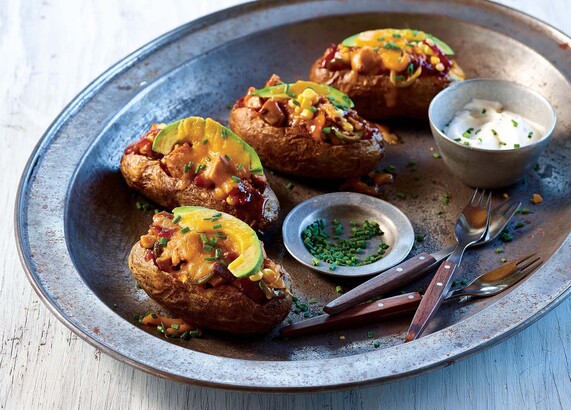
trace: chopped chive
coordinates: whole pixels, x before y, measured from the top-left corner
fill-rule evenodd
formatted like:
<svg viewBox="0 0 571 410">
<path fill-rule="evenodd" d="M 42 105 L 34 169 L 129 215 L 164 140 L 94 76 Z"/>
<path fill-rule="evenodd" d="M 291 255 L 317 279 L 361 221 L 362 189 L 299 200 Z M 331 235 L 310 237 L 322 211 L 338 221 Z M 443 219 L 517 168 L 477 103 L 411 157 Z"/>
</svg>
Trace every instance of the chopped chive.
<svg viewBox="0 0 571 410">
<path fill-rule="evenodd" d="M 339 285 L 337 286 L 336 287 L 336 292 L 340 294 L 343 294 L 344 292 L 343 288 L 341 288 L 343 287 Z"/>
<path fill-rule="evenodd" d="M 413 63 L 410 63 L 407 68 L 407 73 L 409 74 L 413 74 L 414 72 L 414 67 Z"/>
<path fill-rule="evenodd" d="M 487 110 L 485 108 L 481 110 L 483 111 L 480 113 L 485 114 L 486 114 Z"/>
<path fill-rule="evenodd" d="M 243 165 L 240 163 L 239 165 L 238 163 L 237 170 L 238 171 L 239 171 L 243 169 Z"/>
<path fill-rule="evenodd" d="M 312 258 L 311 263 L 314 266 L 318 266 L 320 265 L 320 261 L 316 258 Z"/>
<path fill-rule="evenodd" d="M 241 178 L 237 176 L 233 176 L 230 178 L 236 182 L 240 182 L 241 180 Z"/>
<path fill-rule="evenodd" d="M 218 260 L 219 259 L 222 257 L 222 250 L 220 248 L 216 248 L 215 252 L 215 256 Z"/>
<path fill-rule="evenodd" d="M 436 158 L 437 159 L 441 157 L 441 155 L 437 152 L 436 152 L 432 154 L 433 158 Z"/>
<path fill-rule="evenodd" d="M 208 144 L 208 139 L 204 139 L 202 142 L 203 146 L 204 145 Z"/>
<path fill-rule="evenodd" d="M 290 190 L 293 189 L 294 185 L 293 183 L 289 182 L 289 183 L 285 185 L 286 189 Z"/>
<path fill-rule="evenodd" d="M 395 38 L 400 38 L 401 36 L 401 34 L 397 33 L 393 33 L 392 37 L 393 36 Z"/>
<path fill-rule="evenodd" d="M 200 165 L 197 165 L 195 172 L 197 174 L 199 174 L 202 170 L 206 168 L 207 167 L 203 164 L 198 164 Z"/>
<path fill-rule="evenodd" d="M 143 211 L 147 211 L 151 206 L 150 204 L 146 203 L 142 205 L 142 209 Z"/>
<path fill-rule="evenodd" d="M 383 46 L 385 49 L 392 50 L 402 50 L 393 42 L 389 42 Z"/>
<path fill-rule="evenodd" d="M 520 148 L 520 144 L 514 144 L 514 148 Z"/>
<path fill-rule="evenodd" d="M 378 40 L 376 41 L 385 41 L 385 37 L 380 37 L 376 39 Z"/>
<path fill-rule="evenodd" d="M 528 134 L 528 138 L 531 139 L 533 135 L 533 132 L 529 132 Z"/>
<path fill-rule="evenodd" d="M 189 339 L 189 331 L 185 331 L 180 337 L 180 339 L 187 340 Z"/>
<path fill-rule="evenodd" d="M 499 141 L 499 145 L 503 145 L 505 146 L 508 144 L 502 141 Z"/>
<path fill-rule="evenodd" d="M 480 132 L 481 132 L 481 129 L 477 129 L 475 132 L 475 136 L 476 135 Z"/>
<path fill-rule="evenodd" d="M 405 77 L 402 75 L 399 75 L 395 76 L 396 81 L 404 81 Z"/>
<path fill-rule="evenodd" d="M 170 327 L 176 330 L 178 330 L 180 327 L 180 325 L 175 323 L 172 323 Z"/>
<path fill-rule="evenodd" d="M 381 343 L 379 340 L 376 340 L 373 342 L 373 346 L 376 348 L 380 347 Z"/>
<path fill-rule="evenodd" d="M 183 233 L 188 233 L 190 230 L 190 228 L 188 227 L 183 227 L 180 232 Z"/>
<path fill-rule="evenodd" d="M 222 226 L 222 224 L 215 224 L 213 227 L 213 229 L 220 229 Z"/>
<path fill-rule="evenodd" d="M 216 235 L 218 238 L 225 239 L 226 239 L 226 237 L 223 233 L 223 232 L 218 231 L 217 233 L 216 231 Z"/>
<path fill-rule="evenodd" d="M 518 127 L 518 122 L 513 119 L 511 119 L 511 121 L 514 127 Z"/>
<path fill-rule="evenodd" d="M 497 131 L 493 129 L 491 129 L 493 135 L 496 136 L 498 135 Z"/>
<path fill-rule="evenodd" d="M 217 242 L 217 238 L 213 236 L 214 237 L 209 238 L 209 244 L 212 246 L 216 246 Z"/>
<path fill-rule="evenodd" d="M 138 210 L 142 210 L 142 206 L 140 202 L 136 202 L 136 207 Z"/>
<path fill-rule="evenodd" d="M 231 157 L 227 154 L 224 154 L 224 156 L 227 161 L 231 161 Z"/>
<path fill-rule="evenodd" d="M 507 260 L 506 258 L 502 258 L 501 257 L 500 262 L 504 263 L 508 261 Z"/>
<path fill-rule="evenodd" d="M 203 249 L 208 252 L 209 252 L 214 248 L 210 245 L 208 244 L 204 244 L 206 245 L 203 245 Z"/>
<path fill-rule="evenodd" d="M 159 239 L 158 244 L 163 247 L 167 245 L 168 241 L 169 240 L 165 237 L 163 237 Z"/>
<path fill-rule="evenodd" d="M 317 112 L 317 108 L 315 106 L 311 106 L 310 105 L 309 110 L 314 113 Z"/>
<path fill-rule="evenodd" d="M 425 234 L 416 234 L 415 237 L 416 241 L 421 242 L 423 242 L 425 240 L 426 236 Z"/>
<path fill-rule="evenodd" d="M 182 219 L 180 215 L 177 215 L 173 220 L 172 222 L 175 224 L 176 224 Z"/>
<path fill-rule="evenodd" d="M 461 141 L 461 138 L 458 138 L 454 139 L 454 141 L 459 142 Z"/>
<path fill-rule="evenodd" d="M 202 233 L 200 233 L 200 237 L 203 244 L 204 245 L 208 244 L 209 243 L 206 234 Z"/>
<path fill-rule="evenodd" d="M 496 254 L 500 254 L 504 252 L 503 248 L 496 248 L 495 250 Z"/>
<path fill-rule="evenodd" d="M 330 134 L 331 132 L 331 127 L 324 127 L 322 130 L 323 133 L 326 134 Z"/>
<path fill-rule="evenodd" d="M 207 162 L 211 162 L 211 158 L 208 156 L 206 156 L 205 159 Z"/>
<path fill-rule="evenodd" d="M 444 205 L 448 205 L 450 202 L 450 198 L 449 194 L 446 193 L 442 195 L 442 202 Z"/>
<path fill-rule="evenodd" d="M 525 226 L 526 225 L 522 222 L 519 222 L 515 224 L 514 227 L 515 229 L 519 229 Z"/>
<path fill-rule="evenodd" d="M 251 169 L 251 172 L 254 173 L 259 173 L 263 172 L 263 168 L 261 167 L 258 167 Z"/>
<path fill-rule="evenodd" d="M 467 146 L 471 145 L 470 144 L 470 142 L 466 141 L 465 140 L 463 144 Z"/>
<path fill-rule="evenodd" d="M 218 259 L 215 257 L 205 257 L 204 260 L 207 261 L 215 261 Z"/>
<path fill-rule="evenodd" d="M 199 337 L 200 335 L 200 331 L 198 330 L 194 330 L 190 331 L 190 336 L 193 337 Z"/>
<path fill-rule="evenodd" d="M 368 332 L 367 333 L 368 338 L 372 338 L 374 337 L 374 333 L 370 331 Z"/>
<path fill-rule="evenodd" d="M 299 100 L 298 102 L 296 99 L 292 99 L 292 103 L 297 106 L 300 106 Z"/>
<path fill-rule="evenodd" d="M 226 139 L 227 137 L 227 131 L 225 127 L 222 127 L 221 132 L 222 139 Z"/>
</svg>

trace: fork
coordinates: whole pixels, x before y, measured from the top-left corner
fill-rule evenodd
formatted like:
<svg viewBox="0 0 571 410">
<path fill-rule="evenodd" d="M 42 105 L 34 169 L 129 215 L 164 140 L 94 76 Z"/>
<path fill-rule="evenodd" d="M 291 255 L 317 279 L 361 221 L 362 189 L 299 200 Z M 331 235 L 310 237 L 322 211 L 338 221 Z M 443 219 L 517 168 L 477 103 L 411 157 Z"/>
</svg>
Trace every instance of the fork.
<svg viewBox="0 0 571 410">
<path fill-rule="evenodd" d="M 476 189 L 471 199 L 465 207 L 456 223 L 455 234 L 458 243 L 449 257 L 440 266 L 428 287 L 414 316 L 405 338 L 405 343 L 414 340 L 419 337 L 442 303 L 451 286 L 451 280 L 457 267 L 461 262 L 463 254 L 467 247 L 474 244 L 486 236 L 490 223 L 491 193 L 489 193 L 485 202 L 485 190 Z"/>
<path fill-rule="evenodd" d="M 371 325 L 392 317 L 399 316 L 415 310 L 419 305 L 422 297 L 417 291 L 383 299 L 353 307 L 337 315 L 321 315 L 284 327 L 280 331 L 281 337 L 292 337 L 305 336 L 328 331 L 336 331 L 364 325 Z M 452 290 L 445 296 L 445 301 L 464 296 L 479 298 L 494 296 L 506 290 L 524 278 L 540 266 L 542 262 L 540 257 L 531 258 L 536 254 L 532 254 L 513 262 L 507 263 L 478 277 L 468 284 L 458 289 Z"/>
<path fill-rule="evenodd" d="M 346 310 L 373 297 L 385 294 L 416 280 L 434 269 L 438 263 L 450 255 L 454 249 L 454 245 L 431 254 L 422 253 L 383 272 L 330 302 L 324 307 L 324 311 L 329 314 L 337 314 Z M 504 228 L 520 206 L 521 202 L 509 199 L 498 205 L 492 210 L 490 218 L 490 225 L 484 237 L 473 245 L 479 246 L 487 243 L 494 239 Z"/>
</svg>

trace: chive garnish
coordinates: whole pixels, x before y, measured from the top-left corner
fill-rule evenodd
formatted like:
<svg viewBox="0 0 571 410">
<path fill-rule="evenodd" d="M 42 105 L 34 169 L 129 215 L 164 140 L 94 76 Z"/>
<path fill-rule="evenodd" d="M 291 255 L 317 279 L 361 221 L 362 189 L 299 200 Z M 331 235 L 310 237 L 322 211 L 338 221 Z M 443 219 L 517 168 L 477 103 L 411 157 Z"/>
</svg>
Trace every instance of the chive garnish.
<svg viewBox="0 0 571 410">
<path fill-rule="evenodd" d="M 208 144 L 208 140 L 206 139 L 205 138 L 202 142 L 203 146 L 204 145 Z"/>
<path fill-rule="evenodd" d="M 373 342 L 373 346 L 376 348 L 380 347 L 381 343 L 379 340 L 376 340 Z"/>
<path fill-rule="evenodd" d="M 331 127 L 324 127 L 322 130 L 323 133 L 326 134 L 330 134 L 331 132 Z"/>
<path fill-rule="evenodd" d="M 219 259 L 222 257 L 222 250 L 220 248 L 216 248 L 215 251 L 215 256 L 218 260 Z"/>
<path fill-rule="evenodd" d="M 206 168 L 206 165 L 202 164 L 198 164 L 200 165 L 197 165 L 195 172 L 197 174 L 199 174 L 202 170 Z"/>
<path fill-rule="evenodd" d="M 514 144 L 514 148 L 520 148 L 520 144 Z"/>
<path fill-rule="evenodd" d="M 190 331 L 190 336 L 192 337 L 196 337 L 200 336 L 200 331 L 198 330 L 194 330 Z"/>
<path fill-rule="evenodd" d="M 413 63 L 410 63 L 407 68 L 407 73 L 409 74 L 413 74 L 414 72 L 414 67 Z"/>
<path fill-rule="evenodd" d="M 237 170 L 238 171 L 239 171 L 243 169 L 243 165 L 240 163 L 239 165 L 238 163 Z"/>
<path fill-rule="evenodd" d="M 395 38 L 400 38 L 401 36 L 401 34 L 397 33 L 393 33 L 392 37 L 393 36 Z"/>
<path fill-rule="evenodd" d="M 493 129 L 491 129 L 493 135 L 496 136 L 498 135 L 497 131 Z"/>
<path fill-rule="evenodd" d="M 259 173 L 263 172 L 263 168 L 261 167 L 255 167 L 257 168 L 252 168 L 251 171 L 253 173 Z"/>
<path fill-rule="evenodd" d="M 378 40 L 376 41 L 385 41 L 385 37 L 380 37 L 376 39 Z"/>
<path fill-rule="evenodd" d="M 461 138 L 457 138 L 455 139 L 453 140 L 457 142 L 461 141 Z"/>
<path fill-rule="evenodd" d="M 528 138 L 530 138 L 531 139 L 533 135 L 533 132 L 529 132 L 528 134 Z"/>
<path fill-rule="evenodd" d="M 434 152 L 432 156 L 437 159 L 441 157 L 441 156 L 438 152 Z"/>
<path fill-rule="evenodd" d="M 140 202 L 136 202 L 136 207 L 138 210 L 142 210 L 142 206 Z"/>
<path fill-rule="evenodd" d="M 511 121 L 514 127 L 518 127 L 518 122 L 513 119 L 511 119 Z"/>
<path fill-rule="evenodd" d="M 211 246 L 207 244 L 205 244 L 204 246 L 203 244 L 203 249 L 207 251 L 208 252 L 209 252 L 213 249 L 212 246 Z"/>
<path fill-rule="evenodd" d="M 374 333 L 370 331 L 367 333 L 368 338 L 372 338 L 374 337 Z"/>
<path fill-rule="evenodd" d="M 215 257 L 205 257 L 204 260 L 207 261 L 215 261 L 218 259 Z"/>
<path fill-rule="evenodd" d="M 394 42 L 390 42 L 382 46 L 386 49 L 391 50 L 400 50 L 400 46 L 399 48 Z"/>
<path fill-rule="evenodd" d="M 224 239 L 227 237 L 221 232 L 217 232 L 216 234 L 218 238 Z"/>
<path fill-rule="evenodd" d="M 480 113 L 485 114 L 486 114 L 487 110 L 485 108 L 481 110 L 483 111 Z"/>
<path fill-rule="evenodd" d="M 336 287 L 336 292 L 340 294 L 343 294 L 344 292 L 343 287 L 339 285 L 337 286 Z"/>
<path fill-rule="evenodd" d="M 404 81 L 404 76 L 400 75 L 398 75 L 394 78 L 398 81 Z"/>
<path fill-rule="evenodd" d="M 180 325 L 175 323 L 172 323 L 170 327 L 176 330 L 178 330 L 180 327 Z"/>
<path fill-rule="evenodd" d="M 300 106 L 300 103 L 295 99 L 293 99 L 292 102 L 294 105 L 299 106 Z"/>
<path fill-rule="evenodd" d="M 236 182 L 240 182 L 241 180 L 242 179 L 236 176 L 232 176 L 231 178 Z"/>
<path fill-rule="evenodd" d="M 220 229 L 222 226 L 222 224 L 215 224 L 213 227 L 213 229 Z"/>
<path fill-rule="evenodd" d="M 464 141 L 464 145 L 469 146 L 470 144 L 470 142 L 466 141 Z"/>
<path fill-rule="evenodd" d="M 227 161 L 231 161 L 231 157 L 227 154 L 224 155 L 224 156 Z"/>
<path fill-rule="evenodd" d="M 311 263 L 314 266 L 318 266 L 320 265 L 320 261 L 316 258 L 312 258 Z"/>
<path fill-rule="evenodd" d="M 217 238 L 213 236 L 209 240 L 210 245 L 212 246 L 216 246 L 217 242 Z"/>
<path fill-rule="evenodd" d="M 222 139 L 226 139 L 227 137 L 227 131 L 225 127 L 222 127 L 221 132 Z"/>
<path fill-rule="evenodd" d="M 207 234 L 201 233 L 200 232 L 200 237 L 203 244 L 204 245 L 208 244 L 208 239 L 206 235 Z"/>
<path fill-rule="evenodd" d="M 181 220 L 181 216 L 179 215 L 177 215 L 173 220 L 172 222 L 175 224 L 176 224 Z"/>
<path fill-rule="evenodd" d="M 159 245 L 164 247 L 165 246 L 167 245 L 168 241 L 169 240 L 165 237 L 161 237 L 158 242 Z"/>
<path fill-rule="evenodd" d="M 311 106 L 310 105 L 309 110 L 314 113 L 317 112 L 317 108 L 315 106 Z"/>
<path fill-rule="evenodd" d="M 294 185 L 293 183 L 289 182 L 289 183 L 285 185 L 286 189 L 290 190 L 293 189 Z"/>
<path fill-rule="evenodd" d="M 190 230 L 190 228 L 188 227 L 183 227 L 180 232 L 183 233 L 188 233 Z"/>
</svg>

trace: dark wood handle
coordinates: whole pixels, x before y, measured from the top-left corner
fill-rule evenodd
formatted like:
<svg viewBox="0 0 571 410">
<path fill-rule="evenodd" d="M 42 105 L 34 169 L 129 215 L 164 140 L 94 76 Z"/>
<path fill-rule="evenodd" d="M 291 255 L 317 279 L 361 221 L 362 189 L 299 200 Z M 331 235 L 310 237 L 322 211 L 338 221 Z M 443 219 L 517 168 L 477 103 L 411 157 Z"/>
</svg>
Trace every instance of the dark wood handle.
<svg viewBox="0 0 571 410">
<path fill-rule="evenodd" d="M 346 329 L 352 327 L 376 323 L 381 320 L 390 317 L 397 316 L 404 313 L 413 311 L 419 305 L 421 298 L 421 294 L 415 292 L 405 294 L 383 299 L 373 302 L 356 306 L 344 312 L 334 316 L 326 315 L 319 316 L 290 325 L 279 330 L 282 337 L 293 337 L 309 335 L 321 332 Z"/>
<path fill-rule="evenodd" d="M 452 277 L 457 265 L 453 262 L 449 261 L 445 261 L 440 266 L 428 287 L 414 316 L 405 338 L 405 342 L 409 342 L 418 338 L 424 330 L 427 324 L 434 315 L 442 303 L 450 287 Z"/>
<path fill-rule="evenodd" d="M 425 273 L 425 269 L 433 265 L 436 261 L 429 253 L 421 253 L 394 267 L 376 276 L 327 304 L 324 308 L 325 312 L 331 315 L 338 314 L 349 308 L 376 296 L 392 291 L 413 281 Z"/>
</svg>

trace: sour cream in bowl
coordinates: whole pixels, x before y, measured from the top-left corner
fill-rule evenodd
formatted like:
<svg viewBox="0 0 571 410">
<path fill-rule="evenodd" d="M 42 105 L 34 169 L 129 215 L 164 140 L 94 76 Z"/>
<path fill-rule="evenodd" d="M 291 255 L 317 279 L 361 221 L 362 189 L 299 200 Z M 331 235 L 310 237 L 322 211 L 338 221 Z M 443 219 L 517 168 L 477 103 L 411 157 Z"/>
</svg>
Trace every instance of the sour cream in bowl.
<svg viewBox="0 0 571 410">
<path fill-rule="evenodd" d="M 493 189 L 508 186 L 521 179 L 548 145 L 556 123 L 556 113 L 549 101 L 535 90 L 513 82 L 493 79 L 473 79 L 456 84 L 442 91 L 434 98 L 429 107 L 429 119 L 432 133 L 441 155 L 450 171 L 468 186 Z"/>
</svg>

